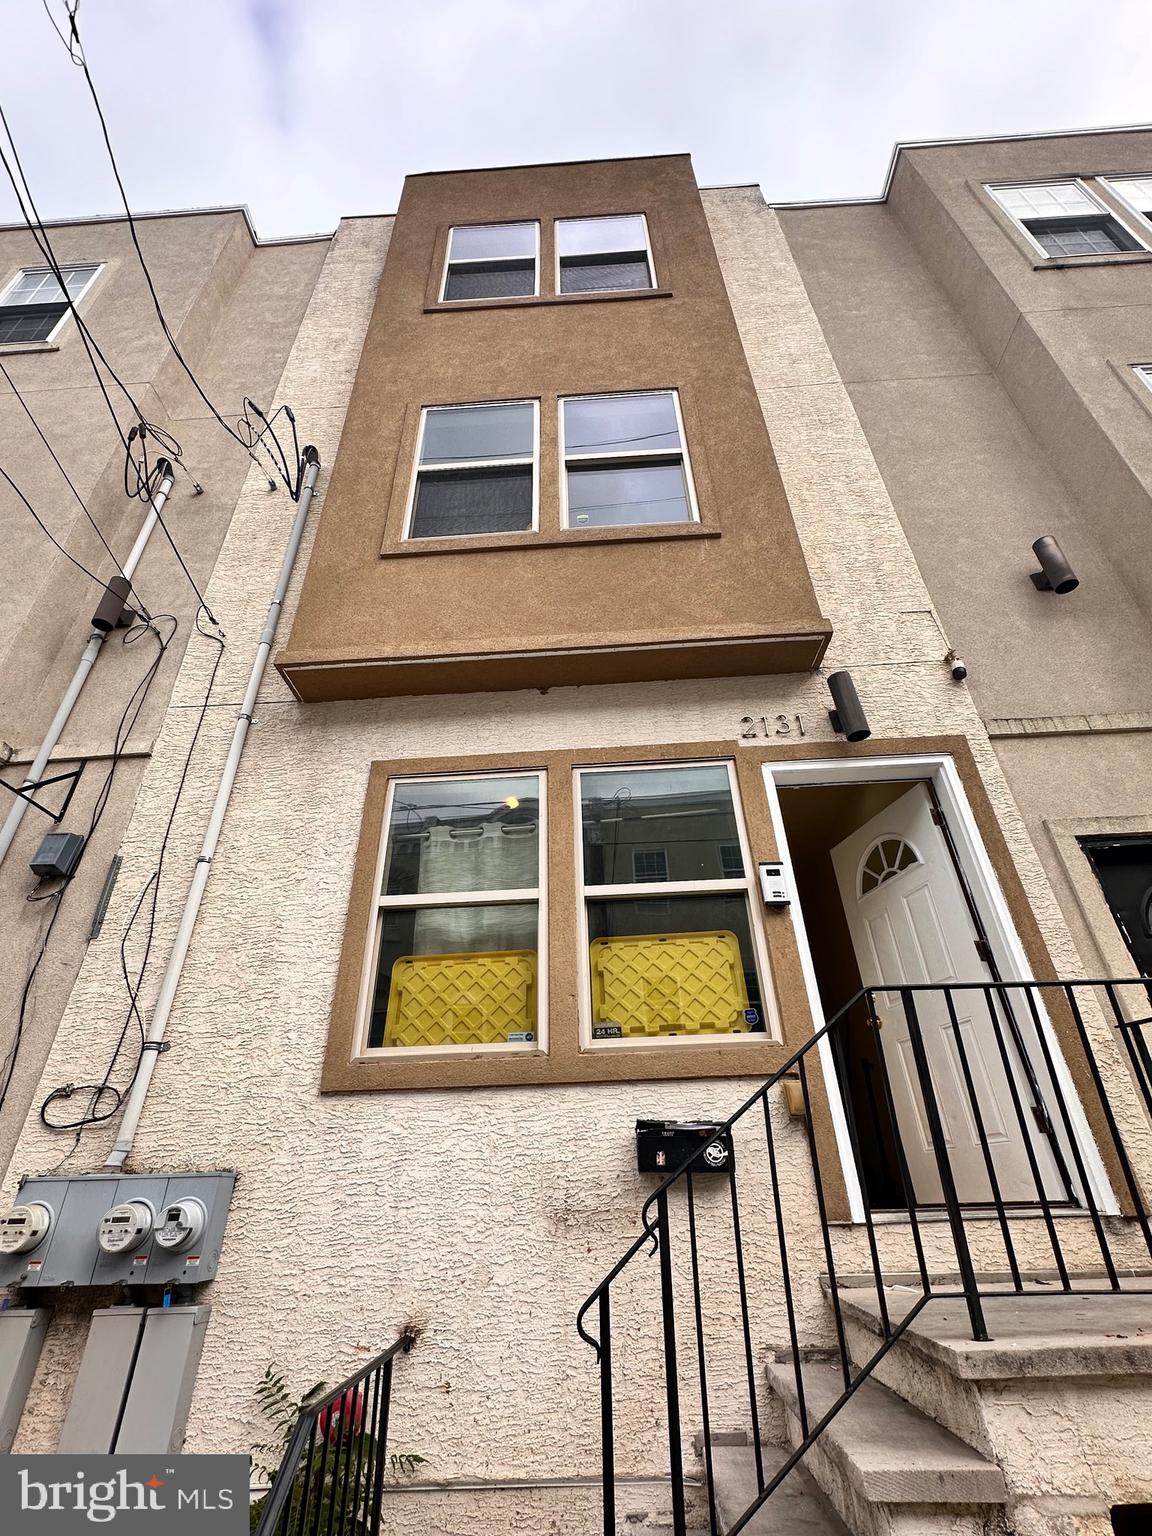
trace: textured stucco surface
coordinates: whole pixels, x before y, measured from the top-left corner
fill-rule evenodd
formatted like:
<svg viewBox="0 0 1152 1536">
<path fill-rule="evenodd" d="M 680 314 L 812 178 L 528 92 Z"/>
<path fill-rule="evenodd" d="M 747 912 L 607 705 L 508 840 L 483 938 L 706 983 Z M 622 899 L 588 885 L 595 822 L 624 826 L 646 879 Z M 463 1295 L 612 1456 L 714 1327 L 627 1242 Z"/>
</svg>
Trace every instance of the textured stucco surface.
<svg viewBox="0 0 1152 1536">
<path fill-rule="evenodd" d="M 301 1390 L 351 1370 L 413 1320 L 425 1333 L 395 1374 L 394 1448 L 427 1456 L 429 1478 L 536 1478 L 595 1475 L 599 1403 L 592 1354 L 573 1332 L 575 1308 L 630 1240 L 648 1187 L 633 1171 L 633 1122 L 638 1115 L 704 1116 L 730 1113 L 752 1085 L 726 1082 L 319 1096 L 319 1077 L 365 782 L 373 759 L 534 750 L 553 746 L 735 739 L 742 714 L 804 711 L 820 740 L 828 694 L 816 675 L 300 707 L 270 674 L 239 778 L 131 1167 L 233 1167 L 240 1171 L 190 1420 L 188 1450 L 243 1450 L 265 1437 L 252 1391 L 269 1362 Z M 754 192 L 705 193 L 714 240 L 821 605 L 838 629 L 829 663 L 854 670 L 877 736 L 967 734 L 1052 954 L 1063 970 L 1075 959 L 1038 862 L 965 691 L 950 683 L 925 590 L 773 217 Z M 290 511 L 250 477 L 209 588 L 231 642 L 175 823 L 156 952 L 170 939 L 286 534 Z M 102 1071 L 119 1002 L 119 931 L 148 872 L 188 747 L 212 647 L 191 646 L 124 844 L 125 866 L 104 934 L 89 950 L 45 1075 L 50 1084 Z M 280 388 L 330 466 L 387 239 L 386 220 L 343 224 L 323 270 Z M 659 1477 L 665 1466 L 656 1262 L 638 1257 L 614 1293 L 619 1470 Z M 723 1189 L 699 1189 L 706 1354 L 715 1421 L 748 1422 L 735 1271 Z M 584 1490 L 512 1496 L 487 1515 L 489 1494 L 396 1494 L 408 1531 L 596 1530 L 597 1504 Z M 755 1351 L 787 1343 L 762 1132 L 737 1141 Z M 825 1266 L 803 1133 L 772 1105 L 804 1342 L 829 1340 L 817 1276 Z M 18 1449 L 50 1450 L 74 1369 L 82 1317 L 71 1310 L 51 1328 Z M 30 1122 L 7 1177 L 56 1164 L 67 1145 Z M 696 1428 L 695 1341 L 683 1311 L 684 1437 Z M 868 1264 L 862 1233 L 846 1227 L 835 1234 L 839 1260 L 855 1271 Z M 885 1262 L 909 1268 L 908 1228 L 895 1223 L 881 1232 Z M 68 1167 L 98 1168 L 112 1135 L 89 1134 Z M 688 1294 L 682 1208 L 676 1203 L 676 1288 Z M 929 1262 L 949 1266 L 946 1229 L 928 1228 Z M 1039 1243 L 1022 1234 L 1021 1261 L 1041 1263 Z M 1000 1263 L 991 1228 L 976 1257 Z"/>
</svg>

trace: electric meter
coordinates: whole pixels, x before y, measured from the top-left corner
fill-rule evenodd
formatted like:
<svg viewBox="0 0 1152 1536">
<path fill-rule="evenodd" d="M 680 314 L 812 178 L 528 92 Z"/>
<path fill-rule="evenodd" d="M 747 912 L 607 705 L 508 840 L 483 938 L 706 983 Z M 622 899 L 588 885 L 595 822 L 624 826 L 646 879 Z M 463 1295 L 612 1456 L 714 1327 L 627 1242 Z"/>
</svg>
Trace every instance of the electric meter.
<svg viewBox="0 0 1152 1536">
<path fill-rule="evenodd" d="M 30 1251 L 39 1245 L 47 1236 L 53 1220 L 53 1212 L 48 1206 L 38 1202 L 11 1207 L 0 1219 L 0 1254 L 18 1254 Z"/>
<path fill-rule="evenodd" d="M 141 1199 L 132 1199 L 116 1206 L 105 1213 L 100 1222 L 98 1233 L 99 1246 L 105 1253 L 120 1254 L 141 1246 L 151 1233 L 154 1225 L 154 1212 L 150 1203 Z"/>
<path fill-rule="evenodd" d="M 199 1241 L 204 1231 L 207 1217 L 206 1209 L 202 1201 L 193 1196 L 173 1202 L 163 1208 L 160 1225 L 156 1229 L 154 1240 L 159 1247 L 169 1252 L 181 1252 Z"/>
</svg>

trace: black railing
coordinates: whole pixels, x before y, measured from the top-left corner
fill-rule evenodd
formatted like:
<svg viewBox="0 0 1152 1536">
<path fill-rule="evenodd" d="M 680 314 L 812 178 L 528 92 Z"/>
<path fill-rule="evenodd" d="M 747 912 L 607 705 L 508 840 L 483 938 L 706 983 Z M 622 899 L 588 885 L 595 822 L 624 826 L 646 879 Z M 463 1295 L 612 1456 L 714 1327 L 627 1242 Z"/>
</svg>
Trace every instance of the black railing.
<svg viewBox="0 0 1152 1536">
<path fill-rule="evenodd" d="M 334 1389 L 320 1389 L 304 1402 L 254 1529 L 254 1536 L 378 1536 L 384 1483 L 388 1464 L 387 1441 L 394 1358 L 412 1348 L 415 1336 L 407 1334 Z"/>
<path fill-rule="evenodd" d="M 634 1395 L 650 1373 L 634 1366 L 645 1317 L 659 1315 L 673 1532 L 685 1536 L 687 1519 L 682 1440 L 689 1418 L 702 1429 L 708 1531 L 721 1536 L 713 1482 L 713 1433 L 745 1427 L 755 1462 L 757 1494 L 722 1536 L 742 1530 L 930 1301 L 947 1297 L 964 1301 L 973 1338 L 987 1339 L 987 1298 L 1152 1292 L 1152 1230 L 1146 1193 L 1151 1170 L 1135 1164 L 1128 1148 L 1149 1139 L 1142 1111 L 1152 1116 L 1152 1027 L 1144 981 L 966 983 L 864 989 L 825 1024 L 649 1197 L 641 1212 L 641 1233 L 580 1308 L 576 1326 L 599 1360 L 604 1533 L 616 1536 L 616 1392 L 623 1384 Z M 766 1466 L 758 1376 L 771 1356 L 791 1363 L 793 1449 Z M 854 1292 L 873 1308 L 881 1342 L 870 1351 L 850 1348 L 850 1323 L 840 1297 L 848 1267 Z M 835 1362 L 840 1393 L 816 1418 L 806 1398 L 804 1363 L 808 1357 Z M 734 1152 L 726 1175 L 709 1172 L 705 1152 L 728 1135 Z M 652 1423 L 659 1401 L 632 1402 L 629 1424 Z M 633 1305 L 622 1326 L 616 1311 L 626 1288 Z M 634 1261 L 658 1254 L 657 1276 Z M 636 1316 L 637 1289 L 647 1289 L 652 1298 Z"/>
</svg>

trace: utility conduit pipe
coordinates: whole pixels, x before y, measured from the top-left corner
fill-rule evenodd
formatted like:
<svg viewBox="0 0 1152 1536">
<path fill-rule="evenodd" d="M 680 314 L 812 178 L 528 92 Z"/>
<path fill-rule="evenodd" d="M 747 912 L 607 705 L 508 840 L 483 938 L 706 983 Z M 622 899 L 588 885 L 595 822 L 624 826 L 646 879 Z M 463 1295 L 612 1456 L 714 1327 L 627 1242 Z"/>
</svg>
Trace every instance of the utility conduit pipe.
<svg viewBox="0 0 1152 1536">
<path fill-rule="evenodd" d="M 94 628 L 62 700 L 21 786 L 23 791 L 32 791 L 40 781 L 106 639 L 108 631 Z M 131 551 L 120 573 L 130 584 L 173 485 L 174 473 L 170 461 L 162 458 L 157 465 L 161 472 L 159 483 L 151 501 L 151 509 L 142 526 Z M 31 802 L 17 795 L 0 832 L 0 863 L 4 861 Z"/>
<path fill-rule="evenodd" d="M 126 1098 L 117 1141 L 103 1165 L 107 1168 L 120 1168 L 130 1154 L 179 984 L 255 708 L 257 697 L 276 633 L 292 571 L 302 538 L 320 468 L 320 459 L 314 446 L 303 449 L 305 469 L 297 510 L 233 735 L 175 938 L 167 961 L 145 1039 L 139 1069 Z"/>
</svg>

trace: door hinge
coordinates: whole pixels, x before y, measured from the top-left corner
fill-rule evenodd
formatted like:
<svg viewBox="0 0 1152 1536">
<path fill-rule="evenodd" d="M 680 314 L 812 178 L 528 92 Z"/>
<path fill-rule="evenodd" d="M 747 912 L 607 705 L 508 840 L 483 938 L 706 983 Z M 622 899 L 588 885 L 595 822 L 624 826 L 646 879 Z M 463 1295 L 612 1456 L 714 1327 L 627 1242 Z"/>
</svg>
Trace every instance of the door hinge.
<svg viewBox="0 0 1152 1536">
<path fill-rule="evenodd" d="M 933 804 L 930 808 L 931 819 L 935 825 L 943 827 L 945 824 L 945 819 L 940 809 L 937 805 Z"/>
<path fill-rule="evenodd" d="M 1052 1124 L 1045 1107 L 1039 1103 L 1034 1103 L 1031 1107 L 1033 1116 L 1041 1133 L 1048 1136 L 1052 1135 Z"/>
<path fill-rule="evenodd" d="M 993 962 L 993 956 L 990 947 L 985 939 L 981 937 L 976 937 L 973 942 L 978 956 L 984 963 L 991 966 Z"/>
</svg>

